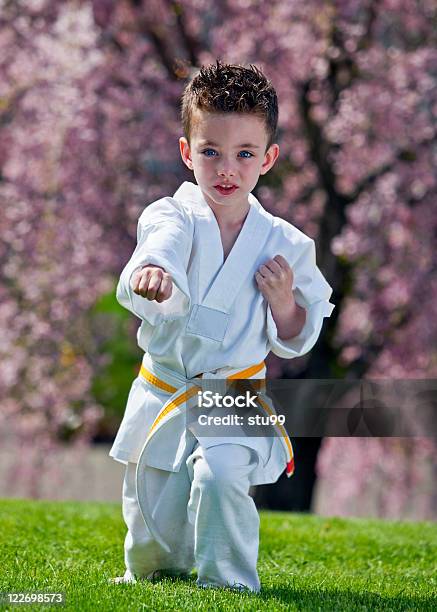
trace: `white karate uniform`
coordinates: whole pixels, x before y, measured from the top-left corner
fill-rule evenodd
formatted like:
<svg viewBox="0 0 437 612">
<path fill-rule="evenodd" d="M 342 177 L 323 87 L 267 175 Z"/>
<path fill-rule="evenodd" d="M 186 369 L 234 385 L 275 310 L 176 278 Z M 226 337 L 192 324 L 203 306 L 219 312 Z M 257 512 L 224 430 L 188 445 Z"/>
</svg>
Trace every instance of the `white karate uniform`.
<svg viewBox="0 0 437 612">
<path fill-rule="evenodd" d="M 143 363 L 159 376 L 176 380 L 180 386 L 200 373 L 213 373 L 228 368 L 244 368 L 263 361 L 270 351 L 285 359 L 303 355 L 311 349 L 319 336 L 324 317 L 329 317 L 335 306 L 328 301 L 333 291 L 317 267 L 314 241 L 291 224 L 265 211 L 253 194 L 249 195 L 249 211 L 235 244 L 224 263 L 219 226 L 199 187 L 191 182 L 184 182 L 172 197 L 165 197 L 148 206 L 139 218 L 136 249 L 122 272 L 117 289 L 117 300 L 142 320 L 137 336 L 139 346 L 145 351 Z M 254 276 L 259 266 L 280 253 L 294 270 L 293 290 L 296 302 L 306 309 L 306 322 L 299 335 L 289 340 L 279 340 L 270 307 L 257 287 Z M 109 455 L 125 464 L 138 463 L 149 429 L 168 397 L 160 393 L 139 376 L 133 383 L 122 423 Z M 173 429 L 173 435 L 161 436 L 163 443 L 151 445 L 143 462 L 144 466 L 178 475 L 184 470 L 198 441 L 204 451 L 214 447 L 224 449 L 223 458 L 229 450 L 230 438 L 196 438 L 189 433 Z M 275 482 L 285 467 L 283 449 L 277 438 L 244 437 L 232 440 L 236 445 L 255 451 L 256 462 L 247 475 L 249 485 Z M 131 279 L 134 271 L 146 264 L 159 265 L 172 275 L 173 289 L 171 298 L 159 304 L 137 295 L 131 289 Z M 237 576 L 244 559 L 253 558 L 252 546 L 241 541 L 240 562 L 227 572 Z M 257 591 L 258 578 L 253 573 L 245 582 Z M 222 531 L 222 537 L 236 538 L 235 529 Z M 125 484 L 132 478 L 127 467 Z M 209 537 L 200 530 L 199 538 Z M 214 524 L 210 522 L 209 531 L 214 530 Z"/>
<path fill-rule="evenodd" d="M 204 448 L 197 443 L 179 472 L 171 472 L 148 467 L 146 476 L 149 486 L 148 492 L 153 500 L 153 513 L 161 532 L 165 534 L 171 552 L 164 550 L 152 535 L 143 520 L 138 504 L 136 485 L 136 464 L 128 462 L 123 488 L 123 514 L 128 530 L 125 540 L 125 562 L 128 575 L 146 576 L 158 568 L 188 573 L 195 565 L 198 575 L 198 583 L 217 586 L 230 585 L 242 585 L 256 592 L 261 588 L 256 568 L 259 542 L 259 516 L 254 502 L 249 493 L 251 472 L 255 469 L 258 461 L 254 450 L 235 443 Z"/>
</svg>

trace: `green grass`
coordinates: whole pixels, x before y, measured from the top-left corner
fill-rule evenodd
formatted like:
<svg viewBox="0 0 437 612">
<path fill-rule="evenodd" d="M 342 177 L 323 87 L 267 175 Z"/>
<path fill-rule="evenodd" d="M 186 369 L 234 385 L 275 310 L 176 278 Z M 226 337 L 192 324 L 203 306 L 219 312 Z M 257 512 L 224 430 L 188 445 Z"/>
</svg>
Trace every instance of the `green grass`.
<svg viewBox="0 0 437 612">
<path fill-rule="evenodd" d="M 167 578 L 159 582 L 118 585 L 107 585 L 108 578 L 123 574 L 123 544 L 125 529 L 119 504 L 15 500 L 0 500 L 0 536 L 1 546 L 0 591 L 25 591 L 66 592 L 66 604 L 64 609 L 77 611 L 172 610 L 354 610 L 436 610 L 436 568 L 437 532 L 435 524 L 356 519 L 327 518 L 304 514 L 261 512 L 261 541 L 258 567 L 262 586 L 261 594 L 240 594 L 220 589 L 202 590 L 195 586 L 195 574 L 187 581 Z M 48 609 L 44 606 L 28 605 L 21 609 Z"/>
</svg>

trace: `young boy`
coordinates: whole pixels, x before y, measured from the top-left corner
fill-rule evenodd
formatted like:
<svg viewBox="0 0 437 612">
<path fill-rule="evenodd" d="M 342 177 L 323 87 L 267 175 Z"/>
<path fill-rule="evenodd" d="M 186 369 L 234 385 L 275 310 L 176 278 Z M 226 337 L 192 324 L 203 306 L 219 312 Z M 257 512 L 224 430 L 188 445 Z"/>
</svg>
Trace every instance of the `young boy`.
<svg viewBox="0 0 437 612">
<path fill-rule="evenodd" d="M 257 570 L 259 516 L 248 489 L 253 485 L 275 482 L 286 467 L 289 475 L 293 472 L 293 453 L 286 431 L 275 437 L 196 437 L 182 417 L 193 396 L 192 379 L 200 376 L 205 379 L 265 378 L 264 360 L 270 350 L 280 357 L 293 358 L 309 352 L 319 336 L 324 317 L 329 317 L 334 307 L 329 301 L 332 290 L 316 265 L 314 241 L 291 224 L 266 212 L 252 193 L 259 178 L 270 170 L 278 158 L 279 146 L 275 143 L 278 114 L 277 93 L 258 68 L 217 63 L 202 68 L 187 86 L 182 97 L 182 119 L 185 136 L 178 140 L 183 161 L 194 174 L 197 184 L 185 181 L 172 197 L 164 197 L 149 205 L 139 218 L 136 249 L 121 275 L 117 290 L 117 300 L 142 320 L 137 339 L 145 354 L 139 376 L 133 381 L 124 418 L 109 455 L 126 464 L 123 492 L 123 514 L 128 530 L 125 541 L 126 573 L 115 582 L 135 582 L 137 578 L 153 578 L 158 573 L 186 573 L 196 566 L 199 586 L 229 586 L 259 592 L 260 586 Z"/>
</svg>

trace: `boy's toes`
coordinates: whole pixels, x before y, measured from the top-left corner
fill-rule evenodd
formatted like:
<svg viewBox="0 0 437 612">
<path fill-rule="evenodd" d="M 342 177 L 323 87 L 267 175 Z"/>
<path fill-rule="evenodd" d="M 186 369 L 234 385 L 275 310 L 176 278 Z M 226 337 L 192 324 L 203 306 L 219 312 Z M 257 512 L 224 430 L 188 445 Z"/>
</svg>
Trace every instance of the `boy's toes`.
<svg viewBox="0 0 437 612">
<path fill-rule="evenodd" d="M 138 582 L 137 581 L 133 574 L 128 570 L 127 569 L 124 575 L 125 576 L 119 576 L 114 578 L 110 578 L 108 581 L 109 584 L 133 583 L 134 583 Z"/>
<path fill-rule="evenodd" d="M 108 580 L 108 584 L 117 584 L 122 583 L 124 582 L 124 578 L 123 576 L 119 576 L 117 577 L 109 578 Z"/>
</svg>

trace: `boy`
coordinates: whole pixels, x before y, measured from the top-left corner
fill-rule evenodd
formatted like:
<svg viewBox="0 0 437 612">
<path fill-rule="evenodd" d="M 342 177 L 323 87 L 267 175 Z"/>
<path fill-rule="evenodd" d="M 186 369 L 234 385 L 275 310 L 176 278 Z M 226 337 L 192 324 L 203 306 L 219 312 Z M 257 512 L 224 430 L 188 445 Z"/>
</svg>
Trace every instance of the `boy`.
<svg viewBox="0 0 437 612">
<path fill-rule="evenodd" d="M 279 357 L 292 358 L 308 352 L 319 336 L 324 317 L 330 315 L 334 307 L 329 301 L 332 290 L 316 265 L 314 241 L 286 221 L 268 214 L 252 194 L 260 175 L 266 174 L 278 159 L 279 147 L 275 142 L 278 114 L 277 95 L 272 85 L 258 68 L 217 63 L 203 68 L 186 87 L 182 100 L 182 119 L 185 136 L 179 139 L 181 159 L 194 174 L 197 184 L 184 182 L 172 197 L 165 197 L 149 205 L 139 218 L 137 247 L 119 279 L 117 300 L 142 320 L 137 341 L 145 353 L 139 376 L 133 381 L 124 418 L 109 455 L 127 465 L 123 488 L 123 515 L 128 528 L 125 543 L 126 574 L 116 582 L 135 582 L 137 578 L 153 578 L 157 572 L 187 573 L 196 566 L 199 586 L 228 586 L 258 592 L 261 587 L 256 569 L 259 537 L 259 517 L 249 490 L 251 485 L 275 482 L 286 466 L 289 476 L 293 470 L 292 447 L 284 430 L 279 437 L 197 437 L 182 418 L 193 394 L 192 379 L 200 376 L 207 379 L 265 378 L 264 359 L 271 349 Z"/>
</svg>

